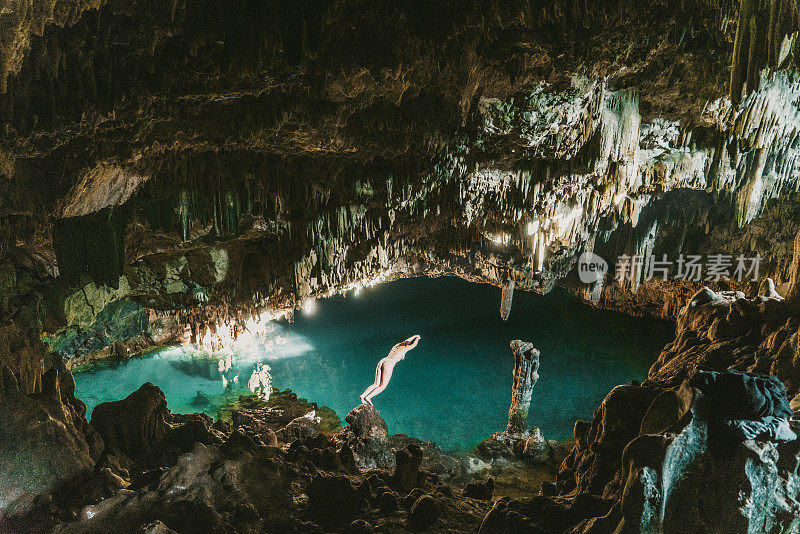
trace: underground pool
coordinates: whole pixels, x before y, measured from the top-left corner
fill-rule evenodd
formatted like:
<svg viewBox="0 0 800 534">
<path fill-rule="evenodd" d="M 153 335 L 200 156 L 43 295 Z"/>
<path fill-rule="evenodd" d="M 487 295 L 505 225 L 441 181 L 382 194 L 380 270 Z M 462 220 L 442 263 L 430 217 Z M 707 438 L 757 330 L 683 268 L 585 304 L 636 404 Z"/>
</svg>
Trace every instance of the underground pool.
<svg viewBox="0 0 800 534">
<path fill-rule="evenodd" d="M 516 291 L 510 318 L 504 323 L 499 316 L 499 288 L 470 283 L 454 277 L 405 279 L 316 302 L 315 309 L 296 313 L 292 324 L 284 320 L 265 323 L 262 343 L 235 352 L 228 358 L 217 359 L 190 347 L 169 347 L 121 362 L 97 364 L 75 373 L 77 395 L 91 411 L 98 403 L 121 399 L 147 381 L 163 389 L 170 409 L 179 413 L 205 412 L 216 417 L 222 405 L 259 382 L 252 377 L 254 369 L 268 369 L 273 388 L 290 388 L 300 396 L 333 409 L 341 419 L 359 402 L 359 394 L 373 381 L 376 364 L 394 344 L 413 334 L 421 334 L 421 343 L 397 364 L 390 386 L 373 401 L 393 433 L 403 433 L 438 444 L 448 451 L 465 451 L 505 426 L 509 409 L 513 364 L 510 339 L 530 340 L 541 352 L 540 377 L 534 389 L 528 425 L 538 426 L 549 439 L 570 438 L 575 419 L 587 419 L 612 386 L 644 378 L 651 363 L 674 333 L 672 322 L 634 318 L 589 307 L 559 289 L 544 296 Z"/>
</svg>

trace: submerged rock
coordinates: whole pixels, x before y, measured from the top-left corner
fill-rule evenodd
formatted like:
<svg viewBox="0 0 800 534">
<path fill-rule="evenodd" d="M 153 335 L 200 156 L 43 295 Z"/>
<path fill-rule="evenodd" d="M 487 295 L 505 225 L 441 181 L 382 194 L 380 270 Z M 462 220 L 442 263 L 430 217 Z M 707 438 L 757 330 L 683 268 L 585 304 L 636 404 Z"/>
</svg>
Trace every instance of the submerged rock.
<svg viewBox="0 0 800 534">
<path fill-rule="evenodd" d="M 191 406 L 201 408 L 207 407 L 210 403 L 209 398 L 205 394 L 198 390 L 196 395 L 190 403 Z"/>
</svg>

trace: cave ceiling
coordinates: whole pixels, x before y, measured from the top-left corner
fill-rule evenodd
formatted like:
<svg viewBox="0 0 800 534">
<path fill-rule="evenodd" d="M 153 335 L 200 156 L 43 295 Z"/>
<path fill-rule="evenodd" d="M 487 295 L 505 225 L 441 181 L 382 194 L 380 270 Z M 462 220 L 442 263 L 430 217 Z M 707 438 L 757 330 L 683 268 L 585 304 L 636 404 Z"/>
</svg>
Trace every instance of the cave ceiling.
<svg viewBox="0 0 800 534">
<path fill-rule="evenodd" d="M 17 0 L 0 9 L 0 252 L 40 279 L 56 276 L 61 286 L 101 294 L 100 303 L 126 296 L 155 309 L 226 309 L 293 306 L 306 299 L 397 276 L 451 274 L 500 285 L 515 279 L 518 288 L 545 291 L 566 281 L 579 251 L 639 252 L 654 231 L 666 244 L 676 231 L 699 248 L 743 238 L 738 232 L 771 209 L 771 221 L 792 207 L 780 201 L 797 190 L 800 82 L 794 73 L 798 12 L 794 2 L 681 1 L 431 2 L 136 0 Z M 730 230 L 728 237 L 710 235 L 709 219 Z M 785 268 L 786 254 L 773 260 L 776 273 Z"/>
</svg>

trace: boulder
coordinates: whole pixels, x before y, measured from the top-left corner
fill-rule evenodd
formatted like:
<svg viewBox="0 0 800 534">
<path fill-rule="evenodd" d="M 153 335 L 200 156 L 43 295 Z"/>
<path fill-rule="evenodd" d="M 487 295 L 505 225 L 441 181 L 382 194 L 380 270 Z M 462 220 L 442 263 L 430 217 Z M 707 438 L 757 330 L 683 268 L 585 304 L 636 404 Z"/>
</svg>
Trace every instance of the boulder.
<svg viewBox="0 0 800 534">
<path fill-rule="evenodd" d="M 622 521 L 626 529 L 647 532 L 683 532 L 700 531 L 712 524 L 720 532 L 780 532 L 790 529 L 800 515 L 800 500 L 795 489 L 800 482 L 797 469 L 800 464 L 800 445 L 797 441 L 781 445 L 765 441 L 727 442 L 724 448 L 715 448 L 714 442 L 709 442 L 708 422 L 696 415 L 679 433 L 664 435 L 643 435 L 629 443 L 625 449 L 622 461 L 622 476 L 623 486 L 621 504 Z"/>
<path fill-rule="evenodd" d="M 552 448 L 538 427 L 533 427 L 530 432 L 530 436 L 522 443 L 522 458 L 526 461 L 533 463 L 542 463 L 547 461 L 552 455 Z"/>
<path fill-rule="evenodd" d="M 146 461 L 158 456 L 161 452 L 159 448 L 171 427 L 168 423 L 169 412 L 163 392 L 157 387 L 148 382 L 123 400 L 103 403 L 95 406 L 90 423 L 99 433 L 103 439 L 107 451 L 122 452 L 135 461 Z"/>
<path fill-rule="evenodd" d="M 479 528 L 479 534 L 514 533 L 544 534 L 546 531 L 538 525 L 530 518 L 511 507 L 508 498 L 504 498 L 495 502 L 494 506 L 485 516 Z"/>
<path fill-rule="evenodd" d="M 283 428 L 275 432 L 277 439 L 285 443 L 290 443 L 296 439 L 313 437 L 319 435 L 319 419 L 313 411 L 305 415 L 292 420 Z"/>
<path fill-rule="evenodd" d="M 427 475 L 419 470 L 422 464 L 423 456 L 422 448 L 414 444 L 409 444 L 406 449 L 396 451 L 396 465 L 395 470 L 389 482 L 391 487 L 403 493 L 407 493 L 413 489 L 423 486 Z"/>
<path fill-rule="evenodd" d="M 408 517 L 408 525 L 411 530 L 422 530 L 427 529 L 433 525 L 440 516 L 442 511 L 441 505 L 437 499 L 431 495 L 426 494 L 418 498 L 411 508 Z"/>
<path fill-rule="evenodd" d="M 366 521 L 362 519 L 357 519 L 352 522 L 349 526 L 347 530 L 347 534 L 371 534 L 375 531 L 372 525 Z"/>
<path fill-rule="evenodd" d="M 399 499 L 397 494 L 391 491 L 385 491 L 381 496 L 378 505 L 379 509 L 383 515 L 390 515 L 396 511 L 399 507 Z"/>
<path fill-rule="evenodd" d="M 375 438 L 379 439 L 388 437 L 388 428 L 385 422 L 378 412 L 372 405 L 362 404 L 349 412 L 345 419 L 350 426 L 355 437 L 360 438 Z"/>
<path fill-rule="evenodd" d="M 559 495 L 568 494 L 577 487 L 579 492 L 601 494 L 606 486 L 617 476 L 623 449 L 633 439 L 639 435 L 642 421 L 653 400 L 660 393 L 659 389 L 632 384 L 627 384 L 616 387 L 609 393 L 595 412 L 593 420 L 587 429 L 584 424 L 576 424 L 577 440 L 576 445 L 561 465 L 556 482 Z"/>
</svg>

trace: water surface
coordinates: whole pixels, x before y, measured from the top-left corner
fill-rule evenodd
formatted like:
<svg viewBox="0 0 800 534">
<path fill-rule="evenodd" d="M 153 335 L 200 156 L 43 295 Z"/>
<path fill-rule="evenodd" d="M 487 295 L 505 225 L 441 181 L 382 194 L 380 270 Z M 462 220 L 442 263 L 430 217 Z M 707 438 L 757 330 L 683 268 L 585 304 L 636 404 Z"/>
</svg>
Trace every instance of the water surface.
<svg viewBox="0 0 800 534">
<path fill-rule="evenodd" d="M 148 380 L 164 390 L 170 410 L 180 413 L 204 411 L 215 417 L 224 396 L 223 376 L 230 392 L 245 390 L 256 363 L 267 363 L 274 387 L 293 389 L 298 395 L 334 409 L 342 419 L 359 401 L 358 395 L 373 381 L 377 361 L 397 342 L 417 332 L 423 337 L 418 347 L 397 365 L 390 386 L 373 400 L 392 431 L 436 442 L 447 450 L 466 450 L 506 425 L 514 361 L 508 342 L 513 339 L 530 341 L 541 350 L 540 378 L 534 389 L 528 424 L 540 427 L 548 439 L 570 438 L 575 419 L 587 419 L 612 387 L 630 380 L 642 380 L 661 349 L 671 338 L 675 328 L 670 322 L 633 318 L 616 313 L 592 309 L 559 290 L 544 296 L 516 291 L 510 319 L 504 323 L 499 317 L 500 289 L 450 277 L 401 280 L 318 302 L 313 314 L 297 313 L 294 322 L 268 323 L 265 343 L 232 355 L 230 370 L 194 350 L 176 347 L 116 364 L 98 366 L 76 374 L 76 393 L 91 409 L 100 402 L 123 398 Z"/>
</svg>

